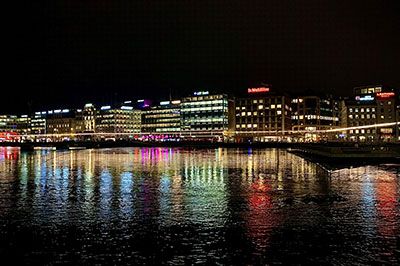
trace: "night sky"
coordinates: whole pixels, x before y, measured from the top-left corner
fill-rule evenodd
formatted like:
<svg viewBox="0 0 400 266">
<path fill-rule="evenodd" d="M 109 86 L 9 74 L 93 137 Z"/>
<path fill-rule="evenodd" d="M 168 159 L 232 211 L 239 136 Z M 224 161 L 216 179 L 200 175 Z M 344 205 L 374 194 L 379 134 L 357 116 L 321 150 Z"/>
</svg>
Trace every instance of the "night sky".
<svg viewBox="0 0 400 266">
<path fill-rule="evenodd" d="M 227 0 L 199 1 L 117 1 L 113 0 L 59 1 L 32 1 L 5 9 L 6 17 L 3 35 L 6 71 L 3 83 L 1 112 L 24 112 L 59 107 L 76 107 L 87 102 L 104 103 L 141 97 L 167 99 L 171 89 L 173 96 L 184 96 L 195 90 L 207 90 L 219 92 L 236 93 L 248 87 L 264 82 L 272 84 L 274 89 L 291 92 L 302 92 L 308 89 L 341 95 L 349 94 L 354 86 L 381 83 L 400 88 L 400 9 L 397 0 L 317 1 L 313 0 L 239 1 Z"/>
</svg>

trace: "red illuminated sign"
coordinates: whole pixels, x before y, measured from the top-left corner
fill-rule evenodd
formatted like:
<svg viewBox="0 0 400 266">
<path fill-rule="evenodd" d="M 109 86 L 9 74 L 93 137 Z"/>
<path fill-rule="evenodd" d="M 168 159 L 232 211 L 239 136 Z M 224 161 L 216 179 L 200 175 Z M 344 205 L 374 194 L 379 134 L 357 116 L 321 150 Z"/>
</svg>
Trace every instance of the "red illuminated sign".
<svg viewBox="0 0 400 266">
<path fill-rule="evenodd" d="M 394 92 L 379 92 L 375 95 L 379 98 L 390 98 L 396 95 L 395 94 Z"/>
<path fill-rule="evenodd" d="M 257 88 L 248 88 L 248 93 L 258 93 L 269 92 L 270 89 L 266 87 L 259 87 Z"/>
</svg>

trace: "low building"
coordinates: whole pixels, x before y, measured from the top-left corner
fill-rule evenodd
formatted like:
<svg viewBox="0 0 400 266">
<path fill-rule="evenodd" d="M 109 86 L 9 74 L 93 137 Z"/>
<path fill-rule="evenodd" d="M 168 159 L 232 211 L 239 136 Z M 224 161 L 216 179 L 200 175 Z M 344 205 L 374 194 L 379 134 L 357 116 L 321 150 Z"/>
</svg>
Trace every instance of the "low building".
<svg viewBox="0 0 400 266">
<path fill-rule="evenodd" d="M 77 132 L 84 133 L 94 133 L 96 130 L 96 119 L 97 111 L 95 107 L 92 103 L 86 103 L 83 109 L 78 109 L 76 112 L 77 124 L 79 124 L 79 129 L 77 129 Z"/>
<path fill-rule="evenodd" d="M 160 139 L 165 140 L 171 139 L 175 140 L 180 138 L 181 124 L 181 100 L 173 100 L 171 101 L 163 101 L 158 105 L 147 109 L 142 112 L 142 123 L 141 127 L 144 134 L 144 138 L 156 139 Z"/>
<path fill-rule="evenodd" d="M 284 140 L 290 137 L 288 131 L 291 131 L 291 117 L 290 98 L 287 94 L 272 92 L 270 87 L 258 87 L 256 88 L 248 88 L 246 96 L 239 97 L 235 99 L 235 127 L 236 137 L 238 141 L 258 141 L 262 142 L 269 141 L 279 141 Z"/>
<path fill-rule="evenodd" d="M 31 134 L 39 135 L 40 134 L 46 134 L 46 118 L 47 112 L 45 111 L 41 112 L 35 112 L 31 117 L 29 125 L 30 130 Z"/>
<path fill-rule="evenodd" d="M 61 139 L 71 139 L 72 135 L 80 131 L 80 126 L 76 119 L 76 112 L 72 110 L 68 109 L 59 109 L 47 111 L 46 120 L 46 130 L 47 134 L 55 134 L 54 139 L 60 140 Z M 60 135 L 59 137 L 56 135 Z"/>
<path fill-rule="evenodd" d="M 234 109 L 234 101 L 229 99 L 227 94 L 218 94 L 210 95 L 208 91 L 200 91 L 195 93 L 191 96 L 182 98 L 180 111 L 181 117 L 181 137 L 188 139 L 211 139 L 221 141 L 228 137 L 230 131 L 233 131 L 234 127 L 234 120 L 233 113 L 229 111 Z"/>
<path fill-rule="evenodd" d="M 373 86 L 368 86 L 358 87 L 354 89 L 354 98 L 346 102 L 347 112 L 347 127 L 354 127 L 354 129 L 349 129 L 347 133 L 347 139 L 353 141 L 363 141 L 367 142 L 382 141 L 392 141 L 396 139 L 396 125 L 391 125 L 383 127 L 367 127 L 373 125 L 387 123 L 392 123 L 396 122 L 396 114 L 397 110 L 396 105 L 396 92 L 392 89 L 379 85 L 375 85 Z"/>
<path fill-rule="evenodd" d="M 298 130 L 297 139 L 301 141 L 319 141 L 334 138 L 337 134 L 332 134 L 320 133 L 325 130 L 332 129 L 339 127 L 339 101 L 333 98 L 332 96 L 303 95 L 295 97 L 291 100 L 292 115 L 291 116 L 293 134 L 295 134 Z"/>
<path fill-rule="evenodd" d="M 140 132 L 141 128 L 141 111 L 135 109 L 129 105 L 125 104 L 119 107 L 103 106 L 98 110 L 96 118 L 96 129 L 95 129 L 97 133 L 118 133 L 114 135 L 110 135 L 110 137 L 115 138 L 130 138 L 137 137 Z M 117 136 L 119 132 L 121 135 Z"/>
</svg>

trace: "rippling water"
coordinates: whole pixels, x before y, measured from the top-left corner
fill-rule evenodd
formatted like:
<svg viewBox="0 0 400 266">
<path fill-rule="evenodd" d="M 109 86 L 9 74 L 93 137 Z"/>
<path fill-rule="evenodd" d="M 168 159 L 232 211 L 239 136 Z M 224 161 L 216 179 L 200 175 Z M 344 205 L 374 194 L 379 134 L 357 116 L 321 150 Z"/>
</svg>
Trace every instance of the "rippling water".
<svg viewBox="0 0 400 266">
<path fill-rule="evenodd" d="M 34 264 L 132 264 L 280 264 L 284 263 L 307 264 L 399 264 L 400 204 L 400 186 L 399 167 L 394 165 L 368 166 L 327 172 L 316 165 L 283 150 L 273 149 L 212 149 L 196 150 L 173 148 L 133 148 L 66 151 L 39 151 L 32 153 L 21 153 L 15 148 L 0 148 L 0 253 L 2 258 L 9 257 L 15 263 Z"/>
</svg>

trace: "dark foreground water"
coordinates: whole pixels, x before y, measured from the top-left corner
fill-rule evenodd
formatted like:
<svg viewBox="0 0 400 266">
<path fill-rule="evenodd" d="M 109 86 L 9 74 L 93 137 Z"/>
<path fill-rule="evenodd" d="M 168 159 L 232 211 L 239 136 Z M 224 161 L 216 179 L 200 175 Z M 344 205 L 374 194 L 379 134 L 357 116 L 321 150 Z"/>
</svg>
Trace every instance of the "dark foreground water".
<svg viewBox="0 0 400 266">
<path fill-rule="evenodd" d="M 1 265 L 11 264 L 70 265 L 205 264 L 251 265 L 268 264 L 301 264 L 330 265 L 398 264 L 400 254 L 400 187 L 399 166 L 392 165 L 370 166 L 327 172 L 319 167 L 283 150 L 271 149 L 253 150 L 227 149 L 194 150 L 174 148 L 132 148 L 72 151 L 39 151 L 32 153 L 21 153 L 15 148 L 0 148 L 0 249 Z"/>
</svg>

